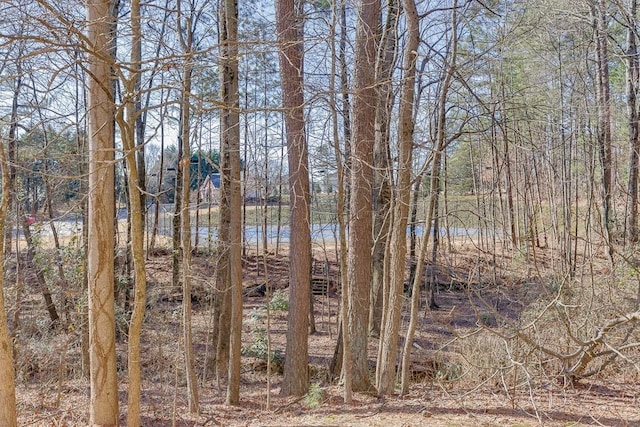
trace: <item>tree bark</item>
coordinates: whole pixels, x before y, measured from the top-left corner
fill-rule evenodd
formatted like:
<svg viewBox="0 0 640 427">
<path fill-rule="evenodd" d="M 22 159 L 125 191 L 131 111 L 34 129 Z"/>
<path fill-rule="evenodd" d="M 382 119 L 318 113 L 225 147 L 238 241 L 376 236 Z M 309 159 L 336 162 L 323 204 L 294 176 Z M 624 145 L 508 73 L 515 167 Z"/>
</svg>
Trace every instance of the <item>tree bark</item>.
<svg viewBox="0 0 640 427">
<path fill-rule="evenodd" d="M 640 170 L 640 130 L 638 120 L 638 108 L 637 104 L 638 86 L 640 75 L 640 62 L 638 57 L 637 40 L 637 0 L 629 0 L 629 8 L 626 12 L 627 22 L 626 72 L 626 83 L 628 126 L 628 135 L 630 147 L 627 217 L 627 238 L 630 243 L 638 242 L 638 185 Z"/>
<path fill-rule="evenodd" d="M 130 210 L 129 214 L 131 242 L 131 251 L 134 273 L 134 293 L 133 306 L 128 333 L 128 372 L 129 380 L 127 409 L 127 426 L 132 427 L 137 427 L 141 425 L 140 405 L 142 384 L 141 355 L 141 335 L 146 303 L 146 278 L 144 248 L 144 223 L 143 190 L 140 186 L 140 177 L 139 164 L 136 158 L 136 148 L 135 144 L 137 125 L 140 116 L 137 101 L 139 97 L 139 87 L 141 54 L 139 48 L 141 40 L 140 19 L 140 0 L 132 0 L 131 9 L 132 43 L 135 47 L 131 52 L 131 64 L 132 74 L 124 83 L 126 92 L 131 94 L 124 102 L 124 112 L 121 108 L 116 115 L 116 119 L 120 128 L 125 157 Z"/>
<path fill-rule="evenodd" d="M 191 277 L 191 235 L 190 212 L 190 123 L 193 58 L 193 10 L 186 14 L 181 8 L 182 2 L 178 0 L 178 12 L 181 28 L 184 24 L 184 34 L 180 32 L 180 40 L 184 53 L 183 75 L 181 92 L 181 110 L 179 143 L 182 149 L 178 167 L 181 180 L 180 186 L 181 192 L 180 198 L 182 202 L 180 216 L 180 251 L 182 264 L 183 332 L 184 355 L 189 409 L 190 413 L 195 414 L 199 412 L 199 398 L 197 377 L 195 371 L 195 358 L 192 334 Z"/>
<path fill-rule="evenodd" d="M 22 63 L 18 60 L 16 63 L 16 79 L 12 99 L 12 106 L 10 116 L 10 121 L 7 139 L 7 161 L 9 189 L 8 210 L 10 209 L 15 199 L 16 163 L 16 158 L 18 122 L 18 114 L 20 91 L 22 87 Z M 12 250 L 12 227 L 7 227 L 4 238 L 5 252 L 10 254 Z M 4 221 L 10 221 L 8 217 Z"/>
<path fill-rule="evenodd" d="M 381 328 L 385 284 L 388 284 L 388 275 L 385 268 L 385 257 L 392 219 L 392 172 L 390 168 L 389 137 L 390 129 L 389 123 L 393 106 L 393 95 L 391 82 L 396 53 L 397 39 L 397 33 L 396 29 L 399 12 L 399 6 L 397 0 L 388 0 L 387 5 L 388 10 L 376 70 L 376 81 L 380 82 L 377 95 L 378 103 L 376 110 L 374 157 L 374 224 L 373 233 L 374 237 L 371 306 L 369 321 L 369 331 L 372 336 L 379 336 Z"/>
<path fill-rule="evenodd" d="M 414 336 L 417 327 L 420 296 L 420 285 L 422 281 L 422 265 L 426 256 L 429 232 L 429 228 L 437 211 L 438 202 L 441 160 L 447 145 L 446 134 L 446 127 L 447 99 L 453 76 L 456 70 L 457 46 L 458 41 L 457 22 L 457 0 L 454 0 L 452 10 L 452 27 L 451 46 L 448 66 L 445 71 L 438 107 L 438 117 L 436 133 L 436 144 L 433 156 L 430 183 L 429 202 L 427 212 L 425 232 L 418 261 L 418 266 L 412 286 L 410 318 L 402 354 L 401 377 L 401 394 L 407 394 L 409 386 L 409 376 Z M 418 20 L 414 0 L 403 0 L 408 22 L 412 22 L 408 26 L 410 34 L 412 28 L 418 28 Z"/>
<path fill-rule="evenodd" d="M 115 112 L 111 74 L 112 66 L 112 26 L 114 19 L 110 0 L 90 0 L 87 4 L 87 31 L 89 46 L 88 116 L 89 154 L 88 235 L 92 237 L 88 241 L 89 331 L 90 367 L 90 425 L 113 426 L 118 425 L 118 397 L 115 343 L 114 284 L 115 193 L 114 182 L 114 116 Z"/>
<path fill-rule="evenodd" d="M 399 109 L 399 136 L 397 184 L 394 207 L 393 224 L 390 246 L 391 259 L 390 264 L 390 281 L 387 313 L 384 317 L 387 323 L 383 326 L 380 341 L 381 350 L 377 368 L 378 388 L 379 395 L 392 394 L 395 385 L 397 352 L 402 307 L 406 265 L 407 241 L 407 227 L 411 197 L 411 183 L 413 156 L 413 135 L 414 127 L 413 110 L 415 91 L 416 64 L 419 41 L 419 21 L 414 0 L 403 0 L 403 5 L 407 27 L 407 39 L 404 49 L 402 90 Z"/>
<path fill-rule="evenodd" d="M 300 1 L 294 0 L 277 0 L 276 5 L 276 14 L 282 89 L 288 151 L 291 225 L 289 287 L 289 309 L 284 375 L 281 391 L 281 395 L 303 395 L 308 392 L 309 383 L 308 360 L 308 334 L 310 303 L 311 249 L 310 232 L 310 198 L 307 143 L 305 133 L 303 83 L 303 52 L 302 31 L 303 25 Z"/>
<path fill-rule="evenodd" d="M 343 149 L 340 143 L 338 115 L 336 97 L 335 80 L 338 56 L 336 51 L 335 36 L 339 17 L 343 23 L 345 5 L 342 1 L 339 8 L 335 1 L 332 8 L 332 21 L 330 41 L 332 54 L 331 69 L 331 78 L 329 84 L 329 93 L 332 117 L 332 127 L 334 150 L 336 161 L 337 185 L 336 218 L 337 216 L 339 238 L 338 259 L 340 268 L 341 300 L 340 318 L 338 322 L 339 331 L 333 357 L 331 362 L 330 371 L 332 378 L 337 378 L 342 371 L 343 381 L 343 399 L 346 404 L 352 404 L 352 376 L 350 362 L 346 359 L 351 354 L 347 328 L 348 323 L 347 310 L 348 303 L 347 286 L 348 281 L 347 272 L 347 247 L 345 217 L 345 171 L 343 165 Z M 342 42 L 346 37 L 343 31 L 341 35 L 341 47 L 343 49 Z M 341 68 L 344 68 L 344 62 L 340 60 Z M 345 141 L 348 136 L 345 131 Z M 339 55 L 343 57 L 343 50 Z M 346 92 L 342 95 L 347 97 Z"/>
<path fill-rule="evenodd" d="M 228 247 L 228 262 L 227 285 L 230 290 L 229 332 L 228 376 L 226 403 L 230 405 L 238 405 L 240 400 L 241 346 L 243 300 L 242 295 L 242 225 L 240 212 L 242 208 L 240 146 L 239 117 L 238 56 L 238 15 L 237 4 L 235 0 L 224 0 L 224 22 L 224 31 L 220 33 L 223 44 L 222 70 L 221 74 L 224 106 L 221 130 L 225 148 L 223 158 L 227 161 L 225 172 L 229 175 L 225 182 L 228 186 L 228 241 L 222 243 Z"/>
<path fill-rule="evenodd" d="M 234 132 L 233 125 L 232 106 L 229 63 L 230 49 L 228 41 L 227 14 L 226 0 L 221 0 L 219 7 L 219 27 L 220 49 L 219 66 L 221 70 L 220 75 L 220 97 L 226 107 L 221 110 L 220 119 L 220 164 L 219 168 L 221 175 L 220 188 L 218 236 L 217 243 L 216 278 L 214 306 L 214 322 L 212 332 L 216 349 L 214 360 L 216 376 L 219 388 L 228 375 L 232 301 L 231 284 L 231 232 L 233 216 L 232 212 L 232 157 Z"/>
<path fill-rule="evenodd" d="M 609 256 L 613 260 L 612 232 L 613 228 L 612 207 L 613 193 L 613 173 L 611 119 L 611 104 L 609 67 L 607 20 L 607 0 L 595 0 L 590 4 L 593 22 L 596 54 L 598 114 L 598 147 L 600 162 L 602 168 L 601 189 L 602 207 L 601 207 L 602 229 Z"/>
<path fill-rule="evenodd" d="M 372 258 L 371 254 L 372 240 L 372 221 L 373 147 L 375 140 L 375 116 L 376 96 L 374 71 L 377 54 L 376 44 L 380 10 L 379 0 L 361 0 L 358 5 L 358 11 L 355 52 L 355 74 L 353 120 L 353 137 L 351 148 L 349 241 L 348 258 L 349 331 L 351 346 L 351 365 L 353 369 L 353 391 L 370 391 L 372 387 L 369 374 L 367 345 L 368 339 L 368 323 L 370 299 Z"/>
<path fill-rule="evenodd" d="M 0 274 L 0 385 L 0 403 L 0 425 L 10 427 L 17 427 L 16 395 L 15 394 L 15 377 L 13 353 L 13 347 L 9 332 L 7 314 L 5 309 L 4 290 L 4 274 Z M 7 162 L 4 146 L 0 144 L 0 165 L 2 172 L 2 196 L 0 200 L 0 259 L 5 260 L 5 241 L 6 219 L 9 205 L 10 193 L 10 186 L 9 168 Z"/>
</svg>

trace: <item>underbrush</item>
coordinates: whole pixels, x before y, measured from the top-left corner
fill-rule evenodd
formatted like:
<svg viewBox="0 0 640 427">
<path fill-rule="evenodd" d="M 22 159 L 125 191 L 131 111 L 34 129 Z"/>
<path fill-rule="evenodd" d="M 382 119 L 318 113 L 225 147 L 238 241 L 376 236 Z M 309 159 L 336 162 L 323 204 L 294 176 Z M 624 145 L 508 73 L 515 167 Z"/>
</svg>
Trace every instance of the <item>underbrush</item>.
<svg viewBox="0 0 640 427">
<path fill-rule="evenodd" d="M 82 377 L 82 364 L 80 355 L 81 351 L 79 344 L 80 338 L 77 333 L 59 334 L 49 333 L 25 335 L 19 338 L 15 353 L 15 368 L 17 381 L 31 383 L 35 382 L 46 383 L 56 382 L 66 379 L 76 379 Z"/>
<path fill-rule="evenodd" d="M 479 318 L 477 330 L 459 335 L 457 353 L 462 365 L 462 378 L 474 384 L 484 384 L 511 392 L 518 390 L 529 390 L 544 385 L 552 384 L 562 387 L 572 386 L 590 377 L 602 379 L 619 378 L 631 379 L 640 377 L 640 313 L 638 309 L 638 282 L 627 276 L 623 279 L 614 275 L 589 278 L 571 279 L 552 277 L 545 285 L 545 292 L 510 322 L 494 310 L 494 315 L 501 320 L 498 325 L 488 325 Z"/>
<path fill-rule="evenodd" d="M 602 379 L 617 378 L 633 381 L 640 379 L 640 331 L 635 327 L 639 320 L 629 316 L 637 307 L 638 281 L 634 272 L 619 269 L 615 273 L 570 279 L 549 275 L 545 283 L 504 278 L 505 283 L 483 282 L 484 273 L 476 269 L 476 275 L 456 275 L 460 280 L 440 288 L 438 299 L 442 309 L 426 314 L 418 332 L 420 342 L 415 348 L 412 381 L 447 391 L 486 387 L 509 396 L 522 392 L 536 391 L 551 385 L 559 388 L 574 385 L 591 377 Z M 72 304 L 66 329 L 51 327 L 39 291 L 30 285 L 24 289 L 23 312 L 16 338 L 16 370 L 20 387 L 38 385 L 47 396 L 43 405 L 57 407 L 58 396 L 68 393 L 79 400 L 88 398 L 88 381 L 82 355 L 81 315 L 87 304 L 76 286 L 67 293 Z M 165 421 L 172 416 L 173 407 L 186 408 L 184 397 L 185 378 L 182 341 L 182 307 L 180 290 L 171 286 L 170 264 L 165 257 L 149 262 L 148 302 L 142 338 L 142 366 L 146 405 Z M 278 291 L 269 297 L 248 297 L 243 325 L 242 393 L 263 396 L 266 382 L 277 388 L 282 372 L 286 339 L 286 314 L 289 309 L 287 291 Z M 224 387 L 205 368 L 207 356 L 213 353 L 211 331 L 212 316 L 208 296 L 211 289 L 208 260 L 203 257 L 193 270 L 202 297 L 194 301 L 193 326 L 195 348 L 201 384 L 215 401 L 224 395 Z M 315 318 L 323 326 L 310 340 L 310 374 L 313 384 L 304 403 L 310 409 L 326 402 L 327 371 L 337 339 L 338 298 L 327 295 L 327 313 Z M 116 312 L 118 333 L 117 362 L 121 388 L 126 389 L 128 314 L 119 300 Z M 267 346 L 267 307 L 271 312 L 271 347 Z M 8 301 L 16 301 L 16 289 L 10 285 L 7 290 Z M 52 285 L 54 296 L 63 291 L 58 285 Z M 271 361 L 270 378 L 266 371 L 266 362 Z M 31 412 L 44 409 L 33 405 Z M 369 341 L 374 346 L 378 341 L 373 338 Z M 468 265 L 475 266 L 470 256 Z"/>
</svg>

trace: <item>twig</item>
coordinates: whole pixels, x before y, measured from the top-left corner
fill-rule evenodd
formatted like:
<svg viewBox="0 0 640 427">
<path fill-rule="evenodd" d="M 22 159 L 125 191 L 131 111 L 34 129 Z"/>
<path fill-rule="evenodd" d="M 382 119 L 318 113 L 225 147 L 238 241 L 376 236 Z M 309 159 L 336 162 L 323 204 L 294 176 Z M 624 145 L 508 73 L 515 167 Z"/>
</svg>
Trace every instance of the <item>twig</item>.
<svg viewBox="0 0 640 427">
<path fill-rule="evenodd" d="M 293 405 L 303 400 L 308 396 L 305 395 L 303 396 L 301 396 L 288 403 L 281 406 L 275 409 L 273 413 L 276 414 L 280 412 L 280 411 Z"/>
</svg>

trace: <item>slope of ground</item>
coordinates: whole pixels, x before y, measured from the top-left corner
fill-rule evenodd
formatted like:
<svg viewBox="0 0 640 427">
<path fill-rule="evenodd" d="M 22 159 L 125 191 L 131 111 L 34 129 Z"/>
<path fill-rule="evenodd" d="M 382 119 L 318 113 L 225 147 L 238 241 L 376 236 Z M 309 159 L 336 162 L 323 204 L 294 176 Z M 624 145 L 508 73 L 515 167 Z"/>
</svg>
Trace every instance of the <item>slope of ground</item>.
<svg viewBox="0 0 640 427">
<path fill-rule="evenodd" d="M 423 308 L 413 356 L 413 384 L 409 395 L 381 398 L 356 393 L 353 405 L 343 405 L 340 384 L 328 381 L 328 370 L 336 342 L 339 294 L 336 265 L 318 257 L 315 275 L 328 277 L 332 283 L 327 292 L 316 295 L 314 304 L 317 333 L 310 337 L 310 366 L 313 385 L 310 394 L 304 398 L 283 398 L 278 395 L 281 376 L 276 367 L 270 378 L 269 409 L 267 405 L 267 377 L 263 357 L 266 340 L 264 305 L 272 303 L 270 338 L 274 352 L 281 356 L 285 347 L 288 258 L 272 255 L 268 259 L 268 276 L 275 293 L 270 301 L 259 293 L 245 296 L 244 349 L 240 407 L 224 406 L 225 388 L 204 368 L 211 349 L 211 324 L 210 299 L 213 277 L 211 260 L 205 256 L 194 257 L 194 340 L 199 363 L 201 414 L 188 414 L 180 335 L 180 291 L 171 287 L 170 255 L 156 254 L 148 259 L 149 301 L 143 336 L 144 343 L 143 426 L 521 426 L 538 425 L 561 426 L 577 425 L 640 426 L 639 377 L 624 370 L 582 381 L 576 387 L 565 387 L 555 378 L 531 379 L 519 383 L 494 369 L 484 378 L 468 378 L 461 355 L 461 338 L 514 319 L 545 290 L 533 281 L 497 280 L 488 285 L 480 279 L 491 266 L 479 263 L 473 256 L 457 255 L 456 262 L 438 268 L 433 275 L 439 284 L 436 296 L 440 309 L 435 311 Z M 17 359 L 20 426 L 64 426 L 87 425 L 88 381 L 81 376 L 80 333 L 76 328 L 59 334 L 38 324 L 45 314 L 37 292 L 25 292 L 22 325 L 31 325 L 30 336 L 18 336 Z M 265 283 L 263 257 L 248 256 L 245 260 L 245 288 Z M 126 342 L 121 333 L 118 354 L 123 424 L 126 416 Z M 370 339 L 370 365 L 374 367 L 377 341 Z M 126 330 L 126 319 L 122 314 L 118 321 L 122 331 Z"/>
</svg>

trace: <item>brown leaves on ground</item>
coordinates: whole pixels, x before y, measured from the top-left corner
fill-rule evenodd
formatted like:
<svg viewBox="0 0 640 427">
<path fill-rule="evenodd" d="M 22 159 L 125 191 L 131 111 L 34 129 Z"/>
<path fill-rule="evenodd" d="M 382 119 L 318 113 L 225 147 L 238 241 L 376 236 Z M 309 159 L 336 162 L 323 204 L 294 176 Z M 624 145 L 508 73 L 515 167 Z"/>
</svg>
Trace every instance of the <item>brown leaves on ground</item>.
<svg viewBox="0 0 640 427">
<path fill-rule="evenodd" d="M 211 352 L 211 290 L 213 286 L 213 264 L 207 255 L 194 256 L 194 341 L 199 365 L 201 412 L 198 416 L 189 415 L 180 338 L 180 292 L 171 287 L 171 262 L 168 254 L 157 254 L 148 259 L 149 301 L 143 332 L 143 361 L 142 420 L 144 426 L 519 426 L 562 426 L 577 425 L 640 426 L 640 377 L 623 371 L 593 378 L 569 389 L 551 378 L 516 383 L 507 377 L 512 371 L 496 369 L 484 379 L 469 379 L 462 366 L 456 337 L 474 333 L 484 327 L 495 327 L 518 316 L 527 305 L 535 301 L 545 290 L 533 281 L 514 280 L 504 277 L 490 285 L 480 280 L 492 270 L 490 263 L 466 252 L 451 256 L 450 263 L 438 266 L 433 272 L 438 284 L 437 302 L 441 309 L 433 311 L 424 308 L 413 354 L 413 383 L 409 395 L 381 398 L 356 393 L 353 405 L 344 405 L 340 384 L 327 382 L 328 372 L 337 336 L 339 290 L 316 294 L 314 306 L 318 332 L 310 337 L 310 366 L 313 385 L 310 394 L 304 398 L 283 398 L 279 396 L 280 373 L 271 375 L 270 409 L 266 407 L 267 380 L 265 359 L 261 359 L 260 346 L 266 343 L 266 297 L 258 293 L 245 296 L 241 401 L 238 407 L 224 406 L 226 387 L 207 370 L 205 361 Z M 78 426 L 87 424 L 88 381 L 81 376 L 79 330 L 71 330 L 64 334 L 43 331 L 36 339 L 20 338 L 16 366 L 30 370 L 18 374 L 19 424 L 26 426 Z M 285 298 L 288 276 L 288 257 L 271 255 L 266 259 L 270 289 Z M 274 303 L 271 312 L 271 345 L 276 355 L 284 352 L 287 315 L 282 306 Z M 247 256 L 244 261 L 244 287 L 251 288 L 265 283 L 263 256 Z M 122 424 L 126 418 L 126 338 L 121 338 L 118 347 Z M 328 253 L 329 263 L 317 255 L 316 264 L 323 265 L 314 274 L 328 276 L 337 283 L 338 274 L 334 254 Z M 24 308 L 33 316 L 45 316 L 36 291 Z M 370 340 L 370 366 L 375 367 L 377 338 Z"/>
</svg>

